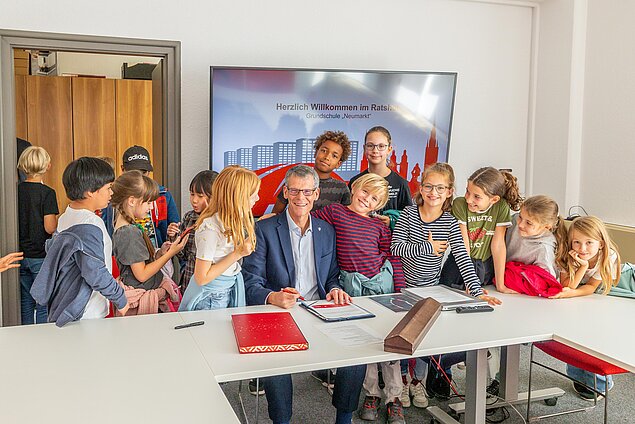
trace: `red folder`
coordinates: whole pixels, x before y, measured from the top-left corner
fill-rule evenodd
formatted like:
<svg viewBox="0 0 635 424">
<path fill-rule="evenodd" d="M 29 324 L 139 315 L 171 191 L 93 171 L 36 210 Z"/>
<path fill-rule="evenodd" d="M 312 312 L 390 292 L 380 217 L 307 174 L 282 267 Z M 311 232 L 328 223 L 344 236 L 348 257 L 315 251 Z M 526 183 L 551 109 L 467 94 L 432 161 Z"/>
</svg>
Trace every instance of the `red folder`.
<svg viewBox="0 0 635 424">
<path fill-rule="evenodd" d="M 232 323 L 238 347 L 240 353 L 278 352 L 304 350 L 308 349 L 308 342 L 300 330 L 289 312 L 273 312 L 269 313 L 232 314 Z"/>
</svg>

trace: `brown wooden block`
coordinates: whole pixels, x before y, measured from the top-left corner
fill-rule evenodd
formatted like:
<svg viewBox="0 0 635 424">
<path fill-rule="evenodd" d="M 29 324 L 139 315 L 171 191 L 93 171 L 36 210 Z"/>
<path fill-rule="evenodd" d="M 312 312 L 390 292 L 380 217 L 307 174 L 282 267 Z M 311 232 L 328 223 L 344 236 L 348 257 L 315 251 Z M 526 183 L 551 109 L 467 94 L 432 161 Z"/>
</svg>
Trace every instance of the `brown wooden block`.
<svg viewBox="0 0 635 424">
<path fill-rule="evenodd" d="M 441 311 L 443 305 L 431 298 L 427 298 L 417 302 L 398 324 L 393 328 L 384 341 L 384 351 L 412 355 L 437 318 Z"/>
</svg>

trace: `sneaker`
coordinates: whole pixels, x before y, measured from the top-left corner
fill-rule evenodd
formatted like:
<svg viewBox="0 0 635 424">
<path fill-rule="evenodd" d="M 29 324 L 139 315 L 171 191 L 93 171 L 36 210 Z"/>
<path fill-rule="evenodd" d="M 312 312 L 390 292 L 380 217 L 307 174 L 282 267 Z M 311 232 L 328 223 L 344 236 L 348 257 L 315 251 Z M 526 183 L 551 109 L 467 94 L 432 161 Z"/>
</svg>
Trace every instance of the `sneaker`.
<svg viewBox="0 0 635 424">
<path fill-rule="evenodd" d="M 403 406 L 401 402 L 398 398 L 395 398 L 393 402 L 389 402 L 387 405 L 387 424 L 405 424 L 405 420 L 404 415 Z"/>
<path fill-rule="evenodd" d="M 492 380 L 490 384 L 487 386 L 486 391 L 488 397 L 498 397 L 499 395 L 500 387 L 500 383 L 495 379 L 493 380 Z"/>
<path fill-rule="evenodd" d="M 257 384 L 256 379 L 250 379 L 248 384 L 249 390 L 249 392 L 253 395 L 264 395 L 265 393 L 264 387 L 263 386 L 261 381 L 257 386 Z M 258 385 L 258 390 L 257 388 Z"/>
<path fill-rule="evenodd" d="M 379 403 L 382 398 L 371 396 L 366 396 L 362 407 L 359 412 L 359 417 L 363 420 L 370 421 L 375 421 L 378 417 L 378 413 Z"/>
<path fill-rule="evenodd" d="M 407 408 L 411 406 L 410 391 L 410 386 L 405 377 L 404 378 L 403 386 L 402 388 L 402 392 L 400 396 L 401 403 L 404 408 Z"/>
<path fill-rule="evenodd" d="M 413 396 L 412 403 L 415 407 L 422 408 L 426 408 L 429 403 L 425 390 L 421 381 L 417 380 L 413 380 L 410 384 L 409 388 L 410 394 Z"/>
<path fill-rule="evenodd" d="M 312 371 L 311 374 L 312 377 L 321 382 L 322 385 L 328 389 L 334 389 L 335 374 L 329 369 L 327 370 L 320 370 Z"/>
<path fill-rule="evenodd" d="M 595 398 L 595 393 L 592 391 L 588 389 L 583 385 L 576 382 L 573 382 L 573 387 L 577 394 L 584 400 L 593 402 Z M 598 400 L 602 399 L 604 396 L 598 393 L 597 398 Z"/>
</svg>

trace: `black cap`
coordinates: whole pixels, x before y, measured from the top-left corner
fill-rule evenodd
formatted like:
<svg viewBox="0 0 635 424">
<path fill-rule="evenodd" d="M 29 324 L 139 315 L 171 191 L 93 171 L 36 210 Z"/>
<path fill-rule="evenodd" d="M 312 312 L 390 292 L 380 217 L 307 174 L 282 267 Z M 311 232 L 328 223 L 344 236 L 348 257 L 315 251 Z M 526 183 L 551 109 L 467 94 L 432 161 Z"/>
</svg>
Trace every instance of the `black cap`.
<svg viewBox="0 0 635 424">
<path fill-rule="evenodd" d="M 130 170 L 153 171 L 153 167 L 150 160 L 150 155 L 148 151 L 142 146 L 134 145 L 125 151 L 122 157 L 122 161 L 123 167 L 126 171 Z"/>
</svg>

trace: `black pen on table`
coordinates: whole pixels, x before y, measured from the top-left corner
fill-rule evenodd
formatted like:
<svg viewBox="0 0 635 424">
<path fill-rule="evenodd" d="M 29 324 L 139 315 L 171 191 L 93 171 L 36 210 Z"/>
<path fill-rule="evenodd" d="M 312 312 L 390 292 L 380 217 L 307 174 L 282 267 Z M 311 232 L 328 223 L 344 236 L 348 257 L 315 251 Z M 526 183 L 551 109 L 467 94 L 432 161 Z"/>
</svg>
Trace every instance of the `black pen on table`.
<svg viewBox="0 0 635 424">
<path fill-rule="evenodd" d="M 180 329 L 182 329 L 196 326 L 200 326 L 204 324 L 204 321 L 196 321 L 194 322 L 188 323 L 175 326 L 174 328 L 175 330 Z"/>
</svg>

